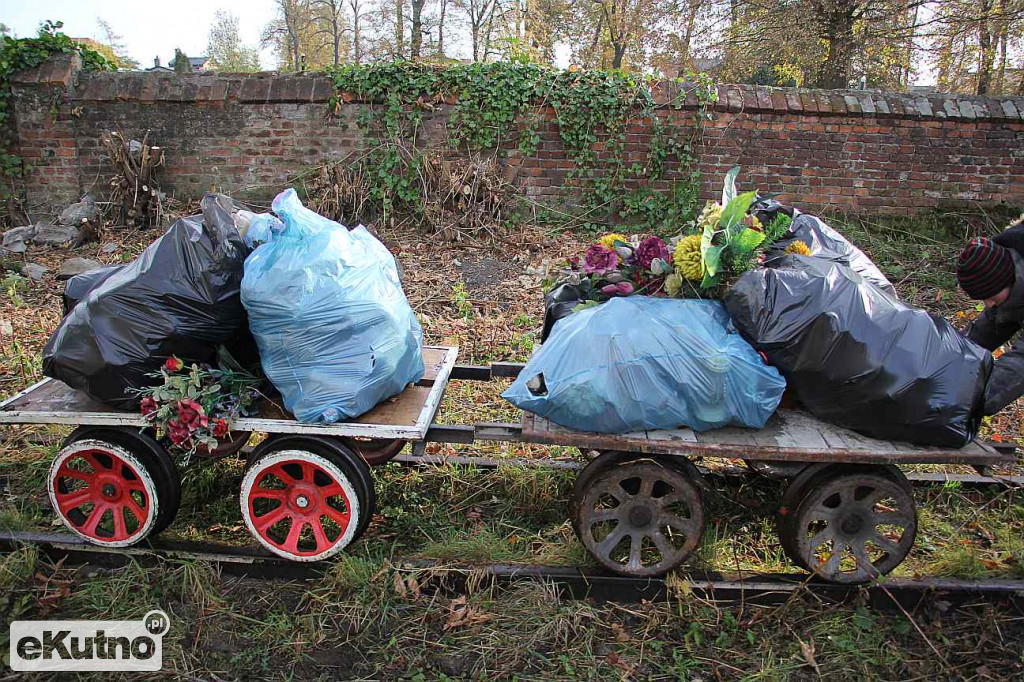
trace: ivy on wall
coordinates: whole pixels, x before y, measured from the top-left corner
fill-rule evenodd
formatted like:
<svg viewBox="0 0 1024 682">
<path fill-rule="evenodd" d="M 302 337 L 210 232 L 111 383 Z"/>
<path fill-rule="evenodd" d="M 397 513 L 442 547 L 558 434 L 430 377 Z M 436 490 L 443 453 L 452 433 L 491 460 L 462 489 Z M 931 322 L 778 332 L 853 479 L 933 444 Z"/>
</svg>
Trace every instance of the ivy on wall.
<svg viewBox="0 0 1024 682">
<path fill-rule="evenodd" d="M 705 121 L 711 116 L 707 107 L 717 99 L 717 90 L 705 75 L 678 81 L 678 96 L 668 103 L 655 103 L 651 79 L 614 71 L 557 71 L 533 63 L 507 62 L 439 67 L 405 62 L 370 65 L 342 65 L 329 72 L 336 92 L 330 106 L 334 113 L 349 99 L 371 103 L 359 111 L 357 122 L 367 135 L 368 143 L 362 162 L 371 185 L 371 198 L 386 212 L 404 211 L 418 214 L 423 199 L 418 175 L 425 156 L 417 140 L 425 115 L 446 104 L 449 108 L 446 144 L 455 151 L 532 154 L 538 150 L 544 108 L 552 107 L 563 147 L 574 164 L 567 177 L 568 188 L 579 198 L 572 222 L 595 229 L 604 229 L 608 222 L 624 221 L 651 232 L 676 232 L 680 223 L 695 217 L 699 179 L 696 150 Z M 650 133 L 642 162 L 631 156 L 627 142 L 630 127 L 639 123 Z M 698 103 L 688 121 L 666 121 L 665 110 L 681 112 L 688 92 L 695 95 Z M 667 177 L 670 162 L 677 165 L 670 191 L 655 191 L 652 184 Z"/>
<path fill-rule="evenodd" d="M 34 67 L 44 62 L 52 55 L 60 53 L 78 53 L 82 60 L 83 68 L 90 71 L 115 70 L 115 65 L 101 54 L 78 43 L 59 31 L 63 23 L 47 21 L 41 26 L 37 37 L 19 39 L 4 35 L 0 44 L 0 175 L 4 180 L 0 195 L 5 198 L 11 194 L 11 179 L 20 176 L 22 171 L 20 159 L 11 150 L 13 143 L 11 100 L 11 79 L 14 74 Z"/>
</svg>

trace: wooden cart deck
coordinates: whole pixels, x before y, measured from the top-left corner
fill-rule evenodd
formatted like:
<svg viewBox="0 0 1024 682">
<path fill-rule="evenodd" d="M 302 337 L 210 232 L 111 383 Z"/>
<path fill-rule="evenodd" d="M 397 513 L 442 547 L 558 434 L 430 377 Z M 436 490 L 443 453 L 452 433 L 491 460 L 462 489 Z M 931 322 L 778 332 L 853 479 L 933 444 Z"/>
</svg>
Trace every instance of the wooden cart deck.
<svg viewBox="0 0 1024 682">
<path fill-rule="evenodd" d="M 976 441 L 960 449 L 923 446 L 868 438 L 850 430 L 820 421 L 805 411 L 793 409 L 779 409 L 761 430 L 729 427 L 698 433 L 690 429 L 647 431 L 616 435 L 571 430 L 529 413 L 524 413 L 522 424 L 522 440 L 535 443 L 564 445 L 597 450 L 616 450 L 655 454 L 679 454 L 693 457 L 740 458 L 751 460 L 891 464 L 931 464 L 948 463 L 980 466 L 1006 463 L 1014 458 Z"/>
<path fill-rule="evenodd" d="M 233 430 L 340 436 L 369 437 L 383 439 L 423 440 L 438 409 L 458 354 L 458 347 L 423 347 L 425 373 L 421 380 L 393 398 L 382 402 L 372 410 L 352 421 L 326 425 L 301 423 L 272 403 L 265 400 L 259 417 L 242 418 L 233 423 Z M 48 424 L 130 426 L 144 427 L 148 425 L 142 415 L 134 412 L 114 411 L 108 406 L 54 379 L 44 379 L 0 404 L 0 424 Z"/>
</svg>

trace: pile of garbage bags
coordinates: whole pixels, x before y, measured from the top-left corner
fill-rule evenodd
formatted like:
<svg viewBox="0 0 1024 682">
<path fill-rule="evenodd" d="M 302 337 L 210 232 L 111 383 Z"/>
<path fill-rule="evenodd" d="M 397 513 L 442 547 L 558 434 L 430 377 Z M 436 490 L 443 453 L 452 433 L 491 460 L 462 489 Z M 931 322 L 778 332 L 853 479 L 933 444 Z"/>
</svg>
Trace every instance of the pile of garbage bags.
<svg viewBox="0 0 1024 682">
<path fill-rule="evenodd" d="M 227 196 L 208 194 L 202 201 L 202 214 L 178 220 L 132 263 L 98 269 L 70 279 L 64 294 L 65 317 L 44 348 L 43 372 L 119 409 L 138 408 L 137 391 L 160 380 L 152 375 L 173 355 L 187 363 L 213 363 L 218 347 L 224 345 L 240 360 L 258 356 L 264 371 L 298 420 L 308 422 L 330 422 L 358 416 L 423 376 L 422 333 L 399 282 L 396 262 L 387 249 L 361 226 L 351 231 L 304 208 L 292 189 L 276 197 L 273 206 L 277 216 L 253 213 Z"/>
<path fill-rule="evenodd" d="M 212 361 L 220 344 L 230 345 L 246 334 L 246 315 L 239 296 L 246 250 L 231 216 L 240 206 L 222 195 L 207 195 L 202 202 L 202 214 L 178 220 L 133 262 L 89 272 L 70 279 L 63 302 L 69 310 L 43 350 L 43 373 L 120 409 L 135 409 L 140 401 L 134 390 L 153 384 L 152 376 L 169 357 L 176 356 L 187 363 Z"/>
<path fill-rule="evenodd" d="M 402 290 L 393 255 L 361 225 L 352 231 L 305 208 L 291 188 L 276 197 L 271 207 L 284 224 L 247 258 L 240 297 L 249 317 L 249 326 L 257 342 L 264 372 L 280 392 L 286 407 L 299 421 L 329 423 L 357 416 L 423 377 L 422 330 Z"/>
<path fill-rule="evenodd" d="M 781 371 L 804 407 L 818 418 L 876 438 L 958 448 L 973 440 L 980 422 L 979 406 L 992 365 L 991 354 L 964 337 L 944 319 L 906 305 L 843 262 L 812 256 L 785 255 L 776 259 L 767 267 L 745 273 L 734 285 L 725 302 L 736 326 L 753 347 L 765 353 L 770 363 Z"/>
<path fill-rule="evenodd" d="M 723 305 L 716 301 L 667 299 L 642 296 L 614 298 L 608 302 L 571 315 L 559 321 L 548 341 L 538 350 L 503 397 L 518 406 L 568 428 L 607 433 L 688 427 L 701 431 L 732 425 L 761 428 L 778 406 L 786 385 L 776 369 L 766 365 L 760 356 L 736 332 Z"/>
</svg>

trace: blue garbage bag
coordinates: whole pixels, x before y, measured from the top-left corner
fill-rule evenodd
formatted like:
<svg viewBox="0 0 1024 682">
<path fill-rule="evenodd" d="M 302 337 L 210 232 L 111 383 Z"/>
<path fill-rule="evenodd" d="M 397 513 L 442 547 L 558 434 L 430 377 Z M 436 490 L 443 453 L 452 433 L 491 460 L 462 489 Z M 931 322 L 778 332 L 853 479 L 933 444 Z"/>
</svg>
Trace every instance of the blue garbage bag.
<svg viewBox="0 0 1024 682">
<path fill-rule="evenodd" d="M 363 228 L 352 231 L 304 207 L 292 188 L 278 195 L 271 206 L 285 227 L 246 258 L 240 298 L 248 314 L 250 329 L 258 344 L 263 370 L 281 394 L 286 408 L 302 423 L 328 423 L 356 417 L 423 377 L 422 331 L 400 285 L 395 260 L 385 247 Z"/>
<path fill-rule="evenodd" d="M 570 429 L 608 433 L 688 427 L 701 431 L 732 425 L 760 428 L 777 408 L 786 384 L 776 369 L 765 364 L 757 352 L 736 332 L 722 303 L 715 301 L 666 299 L 634 295 L 611 300 L 558 321 L 545 342 L 502 396 L 513 404 Z"/>
</svg>

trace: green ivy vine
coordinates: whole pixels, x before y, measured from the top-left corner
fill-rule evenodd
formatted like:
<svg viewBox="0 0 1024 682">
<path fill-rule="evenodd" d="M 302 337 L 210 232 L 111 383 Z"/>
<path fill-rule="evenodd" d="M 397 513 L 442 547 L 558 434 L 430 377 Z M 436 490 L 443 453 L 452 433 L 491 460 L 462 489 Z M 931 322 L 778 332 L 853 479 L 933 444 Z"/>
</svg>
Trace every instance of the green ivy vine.
<svg viewBox="0 0 1024 682">
<path fill-rule="evenodd" d="M 356 121 L 370 141 L 362 162 L 371 180 L 371 198 L 387 211 L 404 210 L 417 214 L 423 198 L 417 176 L 424 158 L 416 142 L 425 114 L 443 105 L 449 106 L 447 142 L 450 148 L 468 151 L 491 150 L 528 156 L 538 151 L 544 107 L 553 108 L 561 141 L 573 164 L 567 182 L 578 191 L 580 205 L 572 222 L 585 228 L 604 229 L 610 221 L 632 223 L 651 232 L 676 232 L 680 223 L 695 217 L 699 183 L 696 150 L 705 121 L 710 117 L 708 106 L 718 98 L 714 84 L 704 75 L 678 80 L 678 96 L 671 102 L 657 104 L 652 93 L 653 79 L 614 71 L 558 71 L 525 61 L 441 66 L 405 62 L 338 66 L 330 72 L 335 91 L 330 110 L 337 113 L 344 102 L 354 99 L 370 104 L 361 108 Z M 682 110 L 688 92 L 695 95 L 698 103 L 687 126 L 665 120 L 667 112 Z M 643 160 L 636 158 L 637 145 L 628 142 L 634 124 L 652 132 Z M 667 177 L 670 161 L 679 166 L 669 190 L 656 190 L 653 184 Z"/>
<path fill-rule="evenodd" d="M 5 180 L 0 196 L 6 196 L 10 193 L 9 179 L 20 176 L 22 171 L 20 158 L 11 152 L 14 139 L 12 127 L 11 96 L 11 78 L 14 74 L 37 66 L 45 61 L 53 54 L 78 52 L 82 60 L 83 68 L 88 71 L 115 70 L 116 66 L 101 54 L 76 42 L 60 31 L 64 23 L 47 21 L 40 27 L 38 37 L 19 39 L 4 35 L 0 47 L 0 174 Z"/>
</svg>

